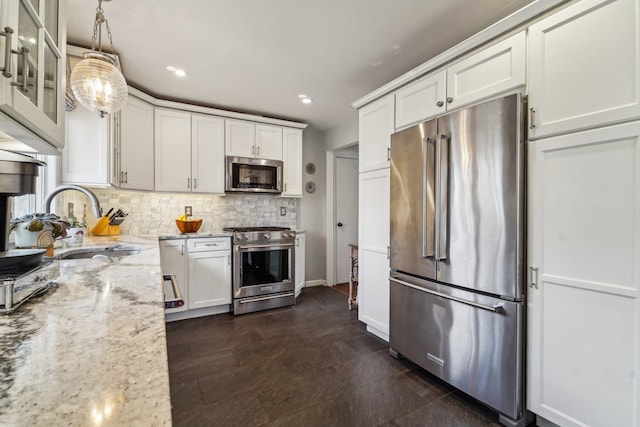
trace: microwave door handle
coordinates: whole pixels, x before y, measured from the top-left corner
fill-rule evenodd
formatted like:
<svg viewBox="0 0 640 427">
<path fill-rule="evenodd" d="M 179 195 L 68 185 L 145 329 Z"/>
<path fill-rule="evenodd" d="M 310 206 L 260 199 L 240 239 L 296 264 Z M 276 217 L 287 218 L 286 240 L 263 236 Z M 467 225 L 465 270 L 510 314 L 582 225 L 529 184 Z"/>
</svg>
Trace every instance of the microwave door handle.
<svg viewBox="0 0 640 427">
<path fill-rule="evenodd" d="M 423 195 L 422 244 L 422 257 L 428 259 L 434 257 L 434 252 L 435 240 L 434 236 L 435 218 L 435 196 L 434 192 L 435 168 L 434 162 L 435 158 L 436 139 L 432 138 L 423 138 Z"/>
<path fill-rule="evenodd" d="M 436 239 L 435 256 L 436 260 L 446 260 L 448 255 L 448 202 L 449 196 L 448 192 L 449 188 L 449 137 L 445 135 L 440 135 L 438 139 L 438 144 L 436 150 L 436 155 L 437 159 L 436 166 L 436 197 L 437 201 L 436 212 L 436 231 L 435 229 Z"/>
</svg>

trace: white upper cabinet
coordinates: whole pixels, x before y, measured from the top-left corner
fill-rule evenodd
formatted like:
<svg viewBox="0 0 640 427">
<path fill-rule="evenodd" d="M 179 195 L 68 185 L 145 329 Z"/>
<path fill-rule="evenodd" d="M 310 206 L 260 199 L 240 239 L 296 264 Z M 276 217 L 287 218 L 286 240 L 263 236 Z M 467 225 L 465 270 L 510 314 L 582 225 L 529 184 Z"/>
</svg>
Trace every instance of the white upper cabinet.
<svg viewBox="0 0 640 427">
<path fill-rule="evenodd" d="M 640 197 L 640 121 L 616 125 L 542 139 L 529 143 L 528 236 L 528 252 L 531 286 L 528 291 L 527 408 L 559 426 L 640 426 L 638 407 L 640 396 L 640 377 L 637 373 L 640 360 L 640 286 L 638 278 L 640 267 L 640 216 L 638 212 Z"/>
<path fill-rule="evenodd" d="M 53 154 L 57 153 L 56 149 L 63 147 L 65 137 L 64 124 L 64 96 L 66 36 L 65 1 L 54 1 L 2 0 L 0 4 L 0 27 L 4 33 L 0 38 L 0 68 L 3 72 L 0 78 L 0 121 L 3 131 L 27 145 L 11 147 L 12 142 L 0 143 L 1 148 L 29 149 L 43 153 Z"/>
<path fill-rule="evenodd" d="M 119 142 L 118 146 L 119 168 L 118 173 L 119 187 L 123 189 L 154 190 L 154 109 L 152 105 L 129 94 L 127 102 L 119 114 L 118 125 Z"/>
<path fill-rule="evenodd" d="M 235 120 L 225 120 L 225 154 L 229 156 L 246 157 L 255 157 L 255 123 Z"/>
<path fill-rule="evenodd" d="M 192 191 L 200 193 L 224 193 L 224 148 L 224 138 L 225 126 L 224 119 L 211 116 L 192 114 L 191 134 L 192 142 L 191 146 L 192 158 L 191 162 L 192 180 Z"/>
<path fill-rule="evenodd" d="M 441 114 L 446 111 L 445 101 L 446 95 L 446 73 L 444 70 L 429 75 L 410 85 L 397 91 L 395 95 L 396 110 L 395 111 L 395 126 L 397 130 L 406 126 L 411 125 Z"/>
<path fill-rule="evenodd" d="M 96 112 L 92 112 L 80 106 L 73 111 L 66 113 L 66 142 L 62 155 L 62 182 L 66 184 L 80 184 L 96 186 L 106 186 L 111 184 L 113 159 L 112 150 L 112 115 L 101 118 Z"/>
<path fill-rule="evenodd" d="M 390 147 L 390 136 L 394 131 L 394 119 L 395 115 L 394 106 L 394 95 L 390 94 L 363 107 L 359 110 L 359 171 L 362 172 L 390 167 L 389 153 Z"/>
<path fill-rule="evenodd" d="M 525 85 L 526 81 L 526 43 L 525 32 L 523 31 L 467 57 L 443 70 L 428 75 L 395 93 L 395 126 L 397 130 L 479 101 L 490 98 Z"/>
<path fill-rule="evenodd" d="M 283 161 L 283 131 L 281 127 L 261 124 L 255 124 L 255 131 L 256 140 L 255 145 L 255 157 L 263 159 L 278 160 Z"/>
<path fill-rule="evenodd" d="M 160 191 L 213 193 L 224 193 L 224 119 L 213 116 L 194 114 L 181 111 L 165 109 L 155 109 L 155 190 Z"/>
<path fill-rule="evenodd" d="M 516 88 L 526 84 L 526 41 L 525 32 L 522 31 L 458 62 L 447 68 L 447 91 L 446 100 L 448 110 L 456 109 Z"/>
<path fill-rule="evenodd" d="M 235 120 L 226 120 L 225 123 L 226 132 L 225 137 L 225 152 L 227 156 L 248 157 L 283 161 L 283 132 L 281 127 Z"/>
<path fill-rule="evenodd" d="M 529 137 L 536 138 L 628 120 L 640 116 L 640 39 L 639 28 L 640 0 L 582 0 L 531 26 L 529 30 L 529 58 L 528 62 L 530 122 Z"/>
<path fill-rule="evenodd" d="M 301 129 L 283 128 L 283 176 L 284 186 L 282 196 L 289 197 L 302 197 L 303 186 L 302 182 L 303 178 L 302 172 L 303 164 L 303 132 Z"/>
<path fill-rule="evenodd" d="M 190 192 L 192 187 L 191 174 L 191 114 L 180 111 L 155 108 L 155 188 L 157 191 Z"/>
</svg>

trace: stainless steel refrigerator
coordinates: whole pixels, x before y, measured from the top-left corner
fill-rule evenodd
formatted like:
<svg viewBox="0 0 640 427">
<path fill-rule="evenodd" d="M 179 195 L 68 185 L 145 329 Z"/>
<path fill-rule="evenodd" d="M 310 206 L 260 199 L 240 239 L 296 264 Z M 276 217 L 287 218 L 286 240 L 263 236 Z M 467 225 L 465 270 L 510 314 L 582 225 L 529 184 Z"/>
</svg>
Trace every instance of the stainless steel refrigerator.
<svg viewBox="0 0 640 427">
<path fill-rule="evenodd" d="M 390 344 L 393 355 L 400 354 L 456 387 L 497 410 L 503 423 L 523 423 L 524 401 L 523 369 L 524 333 L 524 157 L 523 102 L 520 94 L 515 94 L 421 123 L 391 136 Z"/>
</svg>

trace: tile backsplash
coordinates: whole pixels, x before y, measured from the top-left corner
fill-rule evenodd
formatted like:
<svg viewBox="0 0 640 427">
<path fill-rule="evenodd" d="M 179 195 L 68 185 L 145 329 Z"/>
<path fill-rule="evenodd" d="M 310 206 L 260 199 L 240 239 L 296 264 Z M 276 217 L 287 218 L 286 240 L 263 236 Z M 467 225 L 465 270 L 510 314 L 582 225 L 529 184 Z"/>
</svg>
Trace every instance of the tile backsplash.
<svg viewBox="0 0 640 427">
<path fill-rule="evenodd" d="M 121 234 L 146 235 L 171 235 L 179 233 L 174 219 L 183 214 L 185 206 L 192 206 L 194 218 L 203 218 L 203 223 L 199 232 L 204 233 L 220 231 L 225 226 L 278 226 L 295 228 L 297 225 L 298 199 L 259 195 L 238 195 L 234 194 L 222 196 L 210 195 L 153 193 L 124 191 L 120 190 L 91 188 L 99 200 L 105 214 L 112 206 L 115 212 L 118 208 L 129 214 L 121 226 Z M 55 212 L 66 217 L 68 202 L 74 203 L 74 215 L 81 220 L 84 206 L 86 209 L 86 219 L 90 229 L 96 222 L 88 197 L 78 191 L 66 191 L 58 195 L 55 201 L 56 207 Z M 281 212 L 282 207 L 286 208 L 286 214 L 282 217 Z"/>
</svg>

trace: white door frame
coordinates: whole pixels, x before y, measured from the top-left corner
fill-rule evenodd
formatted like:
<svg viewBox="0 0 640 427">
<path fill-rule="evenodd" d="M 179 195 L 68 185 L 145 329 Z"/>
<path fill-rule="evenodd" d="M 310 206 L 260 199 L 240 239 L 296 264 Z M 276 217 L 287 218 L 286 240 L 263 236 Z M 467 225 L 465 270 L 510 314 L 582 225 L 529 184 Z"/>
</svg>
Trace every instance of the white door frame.
<svg viewBox="0 0 640 427">
<path fill-rule="evenodd" d="M 327 286 L 333 287 L 336 283 L 336 271 L 334 263 L 336 251 L 336 229 L 335 225 L 337 221 L 335 181 L 336 167 L 335 169 L 336 158 L 341 157 L 345 158 L 358 159 L 358 155 L 354 153 L 340 151 L 357 145 L 357 142 L 339 148 L 335 150 L 327 150 L 326 155 L 327 172 L 326 179 L 327 183 L 326 208 L 326 270 Z"/>
</svg>

